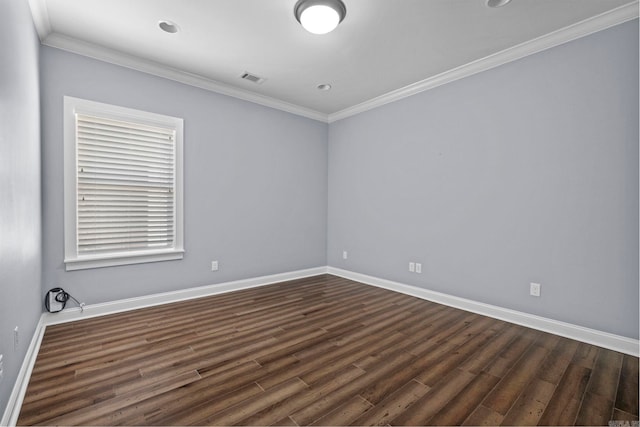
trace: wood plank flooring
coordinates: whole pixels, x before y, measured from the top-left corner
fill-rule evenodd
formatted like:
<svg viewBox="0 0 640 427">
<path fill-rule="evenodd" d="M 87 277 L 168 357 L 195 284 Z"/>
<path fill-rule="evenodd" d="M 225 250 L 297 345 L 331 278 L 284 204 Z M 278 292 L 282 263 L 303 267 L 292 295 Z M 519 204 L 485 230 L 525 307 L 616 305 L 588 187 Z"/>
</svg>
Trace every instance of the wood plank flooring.
<svg viewBox="0 0 640 427">
<path fill-rule="evenodd" d="M 505 425 L 605 425 L 611 420 L 638 421 L 638 358 L 328 275 L 323 275 L 263 287 L 48 327 L 44 336 L 18 421 L 20 425 Z"/>
</svg>

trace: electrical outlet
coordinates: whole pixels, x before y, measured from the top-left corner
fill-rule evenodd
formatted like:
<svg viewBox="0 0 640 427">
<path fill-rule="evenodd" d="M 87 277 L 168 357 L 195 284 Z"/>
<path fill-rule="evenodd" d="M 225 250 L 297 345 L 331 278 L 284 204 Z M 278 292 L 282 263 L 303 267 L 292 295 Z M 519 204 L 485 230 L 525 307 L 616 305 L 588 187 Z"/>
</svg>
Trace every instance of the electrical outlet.
<svg viewBox="0 0 640 427">
<path fill-rule="evenodd" d="M 15 352 L 18 348 L 19 344 L 19 329 L 17 325 L 14 329 L 14 350 Z"/>
<path fill-rule="evenodd" d="M 537 283 L 530 283 L 530 294 L 531 296 L 540 297 L 541 291 L 541 285 Z"/>
<path fill-rule="evenodd" d="M 0 354 L 0 382 L 2 381 L 3 377 L 3 356 L 4 355 Z"/>
<path fill-rule="evenodd" d="M 211 262 L 211 271 L 218 271 L 219 268 L 218 261 L 215 260 Z"/>
<path fill-rule="evenodd" d="M 342 258 L 346 260 L 348 258 L 348 254 L 346 250 L 343 250 L 342 257 Z"/>
<path fill-rule="evenodd" d="M 413 262 L 409 262 L 409 269 L 408 267 L 409 272 L 414 272 L 420 274 L 422 273 L 422 265 L 421 263 Z"/>
</svg>

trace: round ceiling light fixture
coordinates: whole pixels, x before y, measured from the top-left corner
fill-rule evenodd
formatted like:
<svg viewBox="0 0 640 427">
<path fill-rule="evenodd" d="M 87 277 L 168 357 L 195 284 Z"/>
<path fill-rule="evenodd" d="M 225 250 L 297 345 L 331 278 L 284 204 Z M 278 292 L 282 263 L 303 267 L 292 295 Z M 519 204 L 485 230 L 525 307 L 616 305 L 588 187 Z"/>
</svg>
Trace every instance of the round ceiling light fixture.
<svg viewBox="0 0 640 427">
<path fill-rule="evenodd" d="M 294 7 L 294 14 L 299 23 L 308 31 L 314 34 L 325 34 L 333 31 L 344 18 L 346 14 L 346 8 L 344 4 L 341 0 L 299 0 Z"/>
<path fill-rule="evenodd" d="M 489 7 L 494 8 L 501 7 L 509 3 L 512 0 L 486 0 L 486 5 Z"/>
</svg>

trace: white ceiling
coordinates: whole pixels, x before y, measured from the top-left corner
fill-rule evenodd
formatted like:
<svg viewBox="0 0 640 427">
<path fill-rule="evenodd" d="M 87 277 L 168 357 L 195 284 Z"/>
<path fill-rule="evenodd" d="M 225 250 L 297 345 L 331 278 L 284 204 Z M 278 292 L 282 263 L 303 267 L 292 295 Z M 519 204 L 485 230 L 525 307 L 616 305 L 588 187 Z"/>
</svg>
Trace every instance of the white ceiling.
<svg viewBox="0 0 640 427">
<path fill-rule="evenodd" d="M 487 8 L 484 0 L 344 0 L 347 10 L 346 17 L 336 30 L 326 35 L 313 35 L 303 29 L 292 14 L 296 0 L 29 0 L 40 39 L 45 44 L 148 72 L 320 120 L 332 121 L 535 52 L 634 18 L 638 16 L 638 0 L 514 0 L 502 8 Z M 157 28 L 160 20 L 174 21 L 181 30 L 175 34 L 166 33 Z M 258 85 L 239 78 L 245 70 L 267 80 Z M 332 84 L 332 91 L 317 91 L 317 84 Z"/>
</svg>

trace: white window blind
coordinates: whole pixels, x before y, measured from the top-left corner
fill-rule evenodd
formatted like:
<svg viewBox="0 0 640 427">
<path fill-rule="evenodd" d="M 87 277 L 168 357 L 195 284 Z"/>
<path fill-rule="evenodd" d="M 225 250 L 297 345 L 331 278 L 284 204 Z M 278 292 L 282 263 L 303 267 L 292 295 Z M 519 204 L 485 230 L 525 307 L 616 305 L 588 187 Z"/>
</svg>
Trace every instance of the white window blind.
<svg viewBox="0 0 640 427">
<path fill-rule="evenodd" d="M 182 123 L 180 119 L 65 97 L 65 114 L 67 122 L 65 129 L 65 260 L 68 269 L 87 268 L 182 258 L 181 187 L 181 157 Z"/>
<path fill-rule="evenodd" d="M 174 130 L 77 114 L 78 182 L 78 254 L 109 252 L 136 251 L 141 249 L 173 247 L 174 229 L 174 184 L 175 134 Z"/>
</svg>

